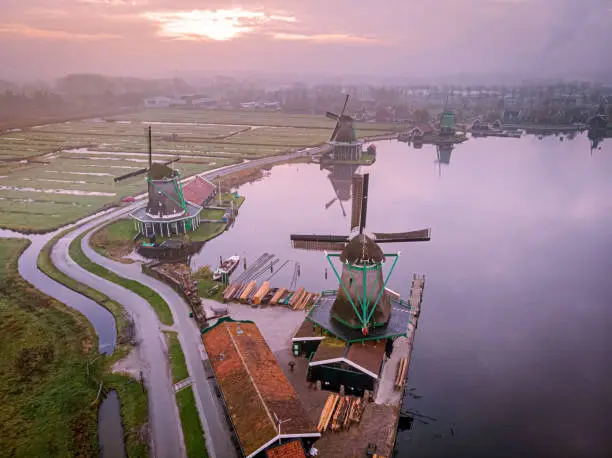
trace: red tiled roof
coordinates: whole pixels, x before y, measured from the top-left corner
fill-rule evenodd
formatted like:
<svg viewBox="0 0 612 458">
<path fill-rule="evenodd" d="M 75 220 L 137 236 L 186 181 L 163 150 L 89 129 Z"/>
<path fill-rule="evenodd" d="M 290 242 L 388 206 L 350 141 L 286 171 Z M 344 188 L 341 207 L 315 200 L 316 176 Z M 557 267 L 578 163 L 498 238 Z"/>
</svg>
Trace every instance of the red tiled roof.
<svg viewBox="0 0 612 458">
<path fill-rule="evenodd" d="M 255 324 L 251 322 L 244 322 L 223 319 L 203 333 L 202 340 L 210 360 L 215 376 L 245 455 L 250 455 L 278 436 L 275 414 L 279 419 L 291 419 L 282 425 L 281 433 L 295 436 L 317 433 L 315 425 L 310 421 L 293 388 L 283 373 L 269 347 Z"/>
<path fill-rule="evenodd" d="M 307 458 L 300 440 L 295 440 L 269 449 L 266 452 L 267 458 Z"/>
<path fill-rule="evenodd" d="M 200 205 L 216 190 L 213 184 L 200 176 L 196 176 L 196 177 L 183 186 L 183 195 L 185 200 L 194 204 Z"/>
</svg>

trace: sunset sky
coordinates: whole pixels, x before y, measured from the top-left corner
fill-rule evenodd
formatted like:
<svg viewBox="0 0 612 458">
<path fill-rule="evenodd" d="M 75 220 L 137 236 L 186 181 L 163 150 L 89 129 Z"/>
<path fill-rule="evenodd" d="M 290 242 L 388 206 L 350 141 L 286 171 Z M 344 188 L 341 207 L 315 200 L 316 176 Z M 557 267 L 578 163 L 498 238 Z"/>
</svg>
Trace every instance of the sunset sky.
<svg viewBox="0 0 612 458">
<path fill-rule="evenodd" d="M 303 0 L 226 1 L 180 0 L 0 0 L 0 78 L 27 79 L 56 77 L 71 72 L 96 72 L 116 75 L 159 76 L 230 71 L 283 72 L 297 74 L 387 74 L 395 76 L 424 76 L 445 73 L 548 73 L 577 75 L 612 71 L 609 46 L 612 41 L 612 1 L 608 0 Z"/>
</svg>

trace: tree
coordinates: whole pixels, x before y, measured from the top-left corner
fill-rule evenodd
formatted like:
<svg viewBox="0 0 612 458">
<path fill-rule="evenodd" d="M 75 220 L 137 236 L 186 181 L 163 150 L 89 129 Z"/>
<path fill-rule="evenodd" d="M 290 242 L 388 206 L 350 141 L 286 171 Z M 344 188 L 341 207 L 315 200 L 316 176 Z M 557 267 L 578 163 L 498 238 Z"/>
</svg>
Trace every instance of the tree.
<svg viewBox="0 0 612 458">
<path fill-rule="evenodd" d="M 415 110 L 414 115 L 416 122 L 421 123 L 428 123 L 430 120 L 430 115 L 428 111 L 423 109 L 417 109 L 419 110 Z"/>
</svg>

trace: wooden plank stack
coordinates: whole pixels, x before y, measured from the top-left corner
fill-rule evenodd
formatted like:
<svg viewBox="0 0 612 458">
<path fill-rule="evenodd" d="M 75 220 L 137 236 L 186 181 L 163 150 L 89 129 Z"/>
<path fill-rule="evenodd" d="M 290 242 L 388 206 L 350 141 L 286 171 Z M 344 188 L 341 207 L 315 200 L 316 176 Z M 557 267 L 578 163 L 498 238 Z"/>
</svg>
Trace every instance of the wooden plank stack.
<svg viewBox="0 0 612 458">
<path fill-rule="evenodd" d="M 322 411 L 318 426 L 318 432 L 325 432 L 328 427 L 333 431 L 349 430 L 351 423 L 360 423 L 366 405 L 360 397 L 346 396 L 339 396 L 337 393 L 330 394 Z"/>
<path fill-rule="evenodd" d="M 404 385 L 406 377 L 407 367 L 408 366 L 406 357 L 402 357 L 398 365 L 398 371 L 395 380 L 395 390 L 400 390 Z"/>
<path fill-rule="evenodd" d="M 280 299 L 287 290 L 286 288 L 279 288 L 274 295 L 270 301 L 270 305 L 277 305 Z"/>
<path fill-rule="evenodd" d="M 270 288 L 270 282 L 266 280 L 255 294 L 253 299 L 253 303 L 258 305 L 261 304 L 262 298 L 266 295 Z"/>
<path fill-rule="evenodd" d="M 323 408 L 317 428 L 320 433 L 325 432 L 328 426 L 330 420 L 339 398 L 339 394 L 331 393 L 328 398 Z"/>
</svg>

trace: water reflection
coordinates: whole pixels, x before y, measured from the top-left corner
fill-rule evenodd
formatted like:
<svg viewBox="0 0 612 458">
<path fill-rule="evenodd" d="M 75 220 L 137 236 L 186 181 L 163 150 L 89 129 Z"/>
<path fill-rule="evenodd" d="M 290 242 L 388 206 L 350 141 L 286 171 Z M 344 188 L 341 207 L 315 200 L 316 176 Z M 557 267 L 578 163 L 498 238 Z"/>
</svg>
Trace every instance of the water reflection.
<svg viewBox="0 0 612 458">
<path fill-rule="evenodd" d="M 430 424 L 414 421 L 411 430 L 398 433 L 398 456 L 606 456 L 612 447 L 606 426 L 612 422 L 612 406 L 608 384 L 612 375 L 609 363 L 612 291 L 609 275 L 612 270 L 612 182 L 609 178 L 612 162 L 610 143 L 601 144 L 604 154 L 584 155 L 590 143 L 586 134 L 578 134 L 574 140 L 560 142 L 557 137 L 489 138 L 466 142 L 452 151 L 452 171 L 441 178 L 431 172 L 432 157 L 439 157 L 434 146 L 425 145 L 419 150 L 396 142 L 378 142 L 377 162 L 366 170 L 371 174 L 368 221 L 372 231 L 399 231 L 407 227 L 432 227 L 432 242 L 387 248 L 403 252 L 389 287 L 407 296 L 412 272 L 426 273 L 428 280 L 408 383 L 421 398 L 407 397 L 402 408 L 438 419 Z M 247 197 L 233 229 L 208 243 L 194 258 L 192 264 L 217 264 L 219 257 L 239 253 L 251 261 L 267 250 L 285 260 L 298 260 L 302 266 L 299 284 L 310 290 L 333 289 L 338 285 L 332 275 L 325 279 L 325 261 L 320 253 L 294 250 L 290 248 L 289 233 L 345 233 L 347 222 L 341 211 L 327 211 L 323 205 L 339 195 L 318 165 L 276 166 L 266 180 L 241 186 L 240 193 Z M 274 286 L 288 286 L 293 269 L 285 269 L 272 278 Z"/>
</svg>

